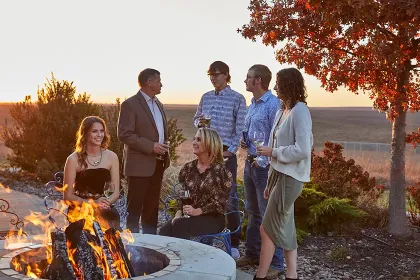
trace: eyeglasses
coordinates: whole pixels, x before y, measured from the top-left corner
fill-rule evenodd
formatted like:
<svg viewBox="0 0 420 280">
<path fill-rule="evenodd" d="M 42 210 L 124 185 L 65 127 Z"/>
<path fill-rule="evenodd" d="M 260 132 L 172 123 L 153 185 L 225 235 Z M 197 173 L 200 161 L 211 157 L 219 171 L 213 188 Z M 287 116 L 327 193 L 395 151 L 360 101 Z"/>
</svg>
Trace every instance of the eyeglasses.
<svg viewBox="0 0 420 280">
<path fill-rule="evenodd" d="M 225 73 L 220 72 L 218 73 L 208 73 L 208 76 L 211 78 L 216 78 L 220 75 Z"/>
<path fill-rule="evenodd" d="M 194 142 L 194 140 L 198 142 L 201 142 L 202 138 L 201 140 L 201 137 L 197 136 L 198 137 L 194 137 L 193 140 Z"/>
</svg>

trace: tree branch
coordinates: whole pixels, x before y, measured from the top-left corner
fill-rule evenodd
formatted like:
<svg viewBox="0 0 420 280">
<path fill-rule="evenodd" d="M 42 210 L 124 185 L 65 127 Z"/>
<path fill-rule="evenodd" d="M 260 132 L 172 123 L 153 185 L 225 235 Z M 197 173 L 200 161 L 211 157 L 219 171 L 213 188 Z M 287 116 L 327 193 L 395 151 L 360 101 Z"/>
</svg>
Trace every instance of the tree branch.
<svg viewBox="0 0 420 280">
<path fill-rule="evenodd" d="M 415 64 L 410 66 L 410 70 L 412 70 L 416 72 L 419 72 L 420 70 L 420 69 L 416 69 L 416 68 L 420 68 L 420 64 Z"/>
<path fill-rule="evenodd" d="M 393 38 L 390 40 L 398 38 L 398 36 L 394 34 L 388 30 L 387 30 L 384 28 L 376 25 L 376 27 L 375 25 L 376 29 L 388 37 L 389 37 Z"/>
<path fill-rule="evenodd" d="M 315 40 L 313 40 L 313 39 L 306 36 L 304 38 L 307 40 L 311 41 L 317 44 L 322 47 L 330 49 L 334 49 L 335 50 L 344 52 L 353 56 L 357 57 L 358 56 L 354 53 L 350 51 L 340 48 L 334 47 L 332 48 Z"/>
</svg>

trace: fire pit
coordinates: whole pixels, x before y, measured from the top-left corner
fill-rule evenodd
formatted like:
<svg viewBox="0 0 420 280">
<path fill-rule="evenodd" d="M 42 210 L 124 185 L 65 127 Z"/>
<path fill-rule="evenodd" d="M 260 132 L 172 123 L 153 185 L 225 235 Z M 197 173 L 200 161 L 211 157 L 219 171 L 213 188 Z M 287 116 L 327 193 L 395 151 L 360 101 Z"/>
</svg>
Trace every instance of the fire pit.
<svg viewBox="0 0 420 280">
<path fill-rule="evenodd" d="M 135 277 L 130 278 L 135 280 L 146 279 L 210 279 L 214 280 L 223 279 L 236 279 L 236 265 L 232 258 L 222 250 L 191 241 L 174 238 L 143 234 L 133 234 L 134 242 L 129 244 L 125 244 L 125 249 L 130 255 L 130 261 L 134 271 Z M 33 279 L 24 275 L 13 269 L 12 263 L 22 257 L 30 258 L 33 262 L 38 263 L 40 270 L 45 263 L 47 248 L 45 245 L 39 244 L 41 236 L 30 236 L 26 242 L 33 245 L 22 244 L 23 247 L 15 250 L 1 257 L 0 258 L 0 278 L 8 276 L 12 279 Z M 0 241 L 0 247 L 4 247 L 4 241 Z"/>
</svg>

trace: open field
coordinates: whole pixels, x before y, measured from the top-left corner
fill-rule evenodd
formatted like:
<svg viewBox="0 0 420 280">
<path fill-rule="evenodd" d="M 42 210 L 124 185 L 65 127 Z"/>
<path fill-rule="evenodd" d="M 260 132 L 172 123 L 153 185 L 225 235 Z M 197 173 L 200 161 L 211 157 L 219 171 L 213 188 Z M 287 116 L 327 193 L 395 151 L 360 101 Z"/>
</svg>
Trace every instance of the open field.
<svg viewBox="0 0 420 280">
<path fill-rule="evenodd" d="M 385 114 L 378 112 L 366 107 L 348 108 L 343 107 L 339 108 L 311 108 L 311 112 L 313 123 L 314 144 L 316 151 L 320 151 L 323 147 L 323 143 L 327 141 L 336 141 L 359 142 L 390 143 L 391 139 L 391 123 L 385 118 Z M 168 117 L 173 117 L 178 119 L 178 127 L 182 128 L 184 136 L 189 140 L 179 147 L 180 153 L 180 163 L 187 161 L 193 158 L 190 141 L 196 132 L 196 128 L 192 125 L 192 120 L 196 110 L 196 105 L 166 105 L 165 107 Z M 374 175 L 380 178 L 387 177 L 389 172 L 389 152 L 355 151 L 347 150 L 344 155 L 354 158 L 356 162 L 364 167 Z M 407 148 L 407 179 L 420 181 L 420 154 L 414 154 L 413 149 L 409 145 Z M 420 113 L 409 114 L 407 118 L 407 132 L 417 129 L 420 125 Z M 0 104 L 0 125 L 5 124 L 6 118 L 9 125 L 13 122 L 9 114 L 10 104 Z M 8 151 L 0 141 L 0 164 L 2 156 Z M 244 155 L 240 153 L 238 158 L 243 159 Z"/>
<path fill-rule="evenodd" d="M 390 143 L 391 139 L 391 123 L 385 118 L 385 114 L 376 112 L 370 108 L 365 107 L 347 108 L 343 107 L 339 108 L 325 108 L 311 108 L 311 112 L 313 123 L 314 144 L 316 148 L 323 147 L 323 143 L 327 141 L 367 142 L 384 143 Z M 178 119 L 179 126 L 183 129 L 184 134 L 188 137 L 192 137 L 196 131 L 192 124 L 192 120 L 196 110 L 196 105 L 166 105 L 165 107 L 169 117 L 174 117 Z M 420 113 L 410 114 L 407 119 L 407 131 L 411 131 L 420 127 Z"/>
</svg>

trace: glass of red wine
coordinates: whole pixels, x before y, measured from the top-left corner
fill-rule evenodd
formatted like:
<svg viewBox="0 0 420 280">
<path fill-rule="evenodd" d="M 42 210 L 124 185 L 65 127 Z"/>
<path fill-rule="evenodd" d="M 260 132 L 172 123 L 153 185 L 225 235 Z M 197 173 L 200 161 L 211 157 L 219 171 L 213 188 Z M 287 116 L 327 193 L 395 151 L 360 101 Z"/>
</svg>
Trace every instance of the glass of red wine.
<svg viewBox="0 0 420 280">
<path fill-rule="evenodd" d="M 182 201 L 182 206 L 191 205 L 192 205 L 192 198 L 191 198 L 188 190 L 187 189 L 184 193 L 184 195 L 180 197 L 181 203 Z M 184 213 L 184 217 L 189 218 L 190 216 Z"/>
</svg>

